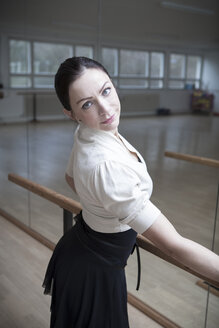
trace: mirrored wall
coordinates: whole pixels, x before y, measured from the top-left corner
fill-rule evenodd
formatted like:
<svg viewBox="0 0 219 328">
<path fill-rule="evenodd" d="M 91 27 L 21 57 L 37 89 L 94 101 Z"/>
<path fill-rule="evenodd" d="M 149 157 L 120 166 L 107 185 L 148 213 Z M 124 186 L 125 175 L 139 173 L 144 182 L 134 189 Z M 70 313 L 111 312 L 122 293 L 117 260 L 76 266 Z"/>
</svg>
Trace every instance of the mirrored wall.
<svg viewBox="0 0 219 328">
<path fill-rule="evenodd" d="M 32 2 L 19 0 L 12 3 L 16 10 L 7 17 L 10 27 L 2 23 L 1 45 L 6 46 L 8 50 L 0 53 L 11 59 L 1 58 L 1 77 L 4 82 L 4 97 L 1 101 L 0 141 L 0 209 L 56 243 L 63 234 L 63 213 L 61 208 L 15 185 L 6 178 L 9 173 L 15 173 L 78 201 L 77 195 L 73 193 L 67 185 L 64 178 L 65 170 L 74 139 L 75 124 L 64 117 L 61 106 L 56 98 L 53 87 L 53 78 L 59 62 L 72 55 L 83 55 L 102 60 L 109 70 L 121 96 L 138 93 L 144 94 L 145 90 L 159 99 L 158 105 L 165 105 L 171 98 L 171 104 L 187 106 L 185 113 L 189 112 L 189 90 L 183 90 L 186 82 L 201 87 L 201 54 L 187 54 L 185 47 L 180 53 L 145 43 L 142 47 L 142 27 L 128 26 L 133 8 L 130 0 L 126 6 L 122 0 L 120 10 L 116 1 L 108 2 L 103 0 L 87 1 L 47 1 Z M 219 253 L 219 222 L 215 214 L 218 189 L 218 169 L 180 161 L 164 157 L 164 151 L 168 150 L 213 158 L 219 158 L 217 141 L 219 137 L 217 117 L 209 116 L 176 115 L 164 117 L 146 115 L 139 117 L 121 116 L 120 133 L 140 151 L 145 160 L 154 183 L 153 201 L 171 221 L 179 232 L 209 248 L 213 245 L 215 252 Z M 219 297 L 196 284 L 199 279 L 167 263 L 141 249 L 142 274 L 140 290 L 136 293 L 137 268 L 135 252 L 130 258 L 126 268 L 128 291 L 182 328 L 218 327 L 219 317 L 218 313 Z M 117 39 L 113 40 L 115 32 L 112 28 L 113 22 L 117 28 Z M 169 66 L 170 75 L 165 75 Z"/>
</svg>

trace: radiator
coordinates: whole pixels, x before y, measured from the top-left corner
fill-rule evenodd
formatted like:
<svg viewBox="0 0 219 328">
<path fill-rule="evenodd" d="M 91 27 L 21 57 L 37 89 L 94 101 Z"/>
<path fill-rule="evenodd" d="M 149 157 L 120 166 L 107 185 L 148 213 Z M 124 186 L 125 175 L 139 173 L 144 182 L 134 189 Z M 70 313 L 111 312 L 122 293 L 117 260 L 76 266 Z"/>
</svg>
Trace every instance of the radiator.
<svg viewBox="0 0 219 328">
<path fill-rule="evenodd" d="M 154 113 L 157 108 L 159 108 L 160 104 L 160 98 L 158 93 L 148 93 L 144 94 L 134 94 L 120 95 L 121 107 L 122 114 L 133 115 L 140 115 L 148 113 Z"/>
</svg>

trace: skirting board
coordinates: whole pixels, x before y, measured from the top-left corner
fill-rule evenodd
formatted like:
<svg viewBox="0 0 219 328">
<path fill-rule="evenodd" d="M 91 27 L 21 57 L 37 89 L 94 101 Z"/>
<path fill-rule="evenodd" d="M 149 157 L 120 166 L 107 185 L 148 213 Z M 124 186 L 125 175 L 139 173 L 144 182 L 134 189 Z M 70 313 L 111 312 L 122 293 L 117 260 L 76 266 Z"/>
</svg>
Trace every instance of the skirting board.
<svg viewBox="0 0 219 328">
<path fill-rule="evenodd" d="M 168 328 L 181 328 L 181 327 L 151 307 L 130 293 L 128 293 L 128 302 L 133 306 L 139 310 L 159 324 L 163 327 Z"/>
<path fill-rule="evenodd" d="M 11 215 L 2 209 L 0 207 L 0 215 L 15 225 L 22 230 L 35 239 L 45 246 L 52 250 L 55 248 L 55 243 L 52 242 L 45 237 L 41 235 L 41 234 L 34 230 L 29 227 Z"/>
</svg>

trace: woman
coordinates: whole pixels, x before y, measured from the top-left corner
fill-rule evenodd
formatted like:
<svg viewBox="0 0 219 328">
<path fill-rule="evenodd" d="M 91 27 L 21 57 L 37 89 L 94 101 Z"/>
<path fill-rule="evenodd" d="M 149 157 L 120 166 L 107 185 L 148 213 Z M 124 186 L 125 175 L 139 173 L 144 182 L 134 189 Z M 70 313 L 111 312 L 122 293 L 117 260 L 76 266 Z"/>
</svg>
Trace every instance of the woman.
<svg viewBox="0 0 219 328">
<path fill-rule="evenodd" d="M 142 156 L 119 134 L 118 129 L 120 114 L 120 104 L 118 96 L 113 84 L 105 68 L 96 61 L 83 57 L 74 57 L 68 59 L 60 66 L 55 78 L 55 87 L 57 95 L 64 108 L 64 113 L 79 123 L 74 138 L 74 146 L 67 166 L 66 175 L 67 182 L 79 196 L 83 209 L 81 214 L 77 216 L 77 222 L 71 230 L 63 236 L 57 245 L 49 264 L 44 282 L 45 293 L 52 292 L 51 313 L 51 327 L 98 328 L 129 328 L 127 312 L 127 295 L 124 269 L 128 257 L 132 251 L 135 244 L 137 233 L 141 234 L 150 240 L 167 254 L 194 270 L 215 280 L 219 281 L 219 257 L 209 250 L 196 243 L 184 238 L 178 234 L 170 222 L 150 200 L 152 189 L 152 182 Z"/>
</svg>

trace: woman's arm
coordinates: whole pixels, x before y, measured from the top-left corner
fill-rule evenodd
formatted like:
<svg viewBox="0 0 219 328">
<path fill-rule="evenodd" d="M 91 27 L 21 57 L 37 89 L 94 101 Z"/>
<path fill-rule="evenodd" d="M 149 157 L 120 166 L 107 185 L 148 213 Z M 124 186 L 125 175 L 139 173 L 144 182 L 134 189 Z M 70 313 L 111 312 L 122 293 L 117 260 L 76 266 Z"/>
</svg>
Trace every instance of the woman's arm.
<svg viewBox="0 0 219 328">
<path fill-rule="evenodd" d="M 197 243 L 183 237 L 177 232 L 173 226 L 165 216 L 161 214 L 151 227 L 145 231 L 142 235 L 151 241 L 160 249 L 168 255 L 180 262 L 184 265 L 205 276 L 216 281 L 219 281 L 219 256 L 213 252 Z"/>
<path fill-rule="evenodd" d="M 66 173 L 65 174 L 65 179 L 68 184 L 75 193 L 77 193 L 75 188 L 74 179 Z"/>
</svg>

